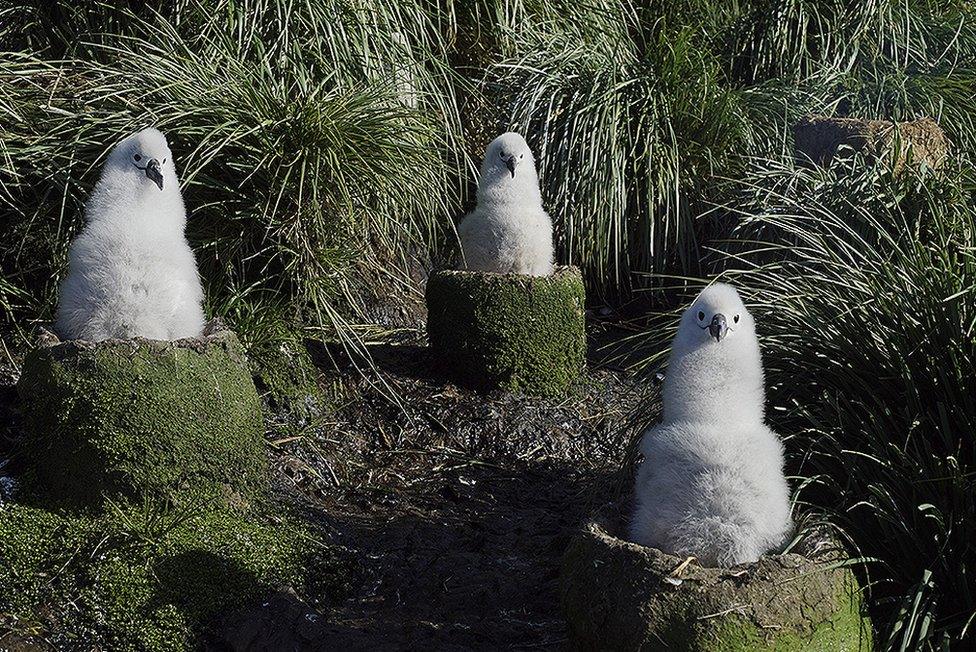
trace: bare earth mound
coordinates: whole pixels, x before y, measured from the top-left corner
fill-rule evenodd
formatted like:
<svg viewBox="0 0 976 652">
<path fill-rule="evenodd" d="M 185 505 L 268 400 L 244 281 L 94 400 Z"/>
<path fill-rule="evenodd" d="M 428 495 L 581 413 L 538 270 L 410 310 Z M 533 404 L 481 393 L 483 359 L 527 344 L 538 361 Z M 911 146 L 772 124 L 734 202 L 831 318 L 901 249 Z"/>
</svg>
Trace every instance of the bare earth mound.
<svg viewBox="0 0 976 652">
<path fill-rule="evenodd" d="M 823 117 L 806 117 L 799 121 L 794 127 L 795 145 L 797 156 L 816 165 L 828 166 L 843 145 L 876 157 L 892 156 L 893 172 L 897 174 L 908 163 L 923 163 L 932 169 L 938 170 L 945 161 L 950 145 L 946 135 L 936 122 L 930 118 L 898 123 L 887 121 Z M 893 148 L 897 143 L 898 151 L 894 153 Z"/>
</svg>

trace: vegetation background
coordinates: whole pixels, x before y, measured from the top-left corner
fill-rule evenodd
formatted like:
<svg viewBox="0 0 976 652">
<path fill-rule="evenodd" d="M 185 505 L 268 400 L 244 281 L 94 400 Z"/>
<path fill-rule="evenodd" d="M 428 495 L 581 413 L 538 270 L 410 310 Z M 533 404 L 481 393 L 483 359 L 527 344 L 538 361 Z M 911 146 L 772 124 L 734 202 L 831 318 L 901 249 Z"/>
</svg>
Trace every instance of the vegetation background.
<svg viewBox="0 0 976 652">
<path fill-rule="evenodd" d="M 547 207 L 555 219 L 559 261 L 582 266 L 592 301 L 640 318 L 645 332 L 630 343 L 641 359 L 637 371 L 654 372 L 667 357 L 669 312 L 700 287 L 700 279 L 722 273 L 748 295 L 764 339 L 770 418 L 786 439 L 799 506 L 812 518 L 829 517 L 862 554 L 880 648 L 927 649 L 972 645 L 976 614 L 976 304 L 976 177 L 976 3 L 966 0 L 728 0 L 465 0 L 185 0 L 117 3 L 3 0 L 0 9 L 0 308 L 10 344 L 21 345 L 35 321 L 51 319 L 69 243 L 83 224 L 83 204 L 107 152 L 122 135 L 151 124 L 167 132 L 180 166 L 191 238 L 207 288 L 208 312 L 227 318 L 250 348 L 306 334 L 342 339 L 351 348 L 376 326 L 397 326 L 420 303 L 424 269 L 451 256 L 454 224 L 472 200 L 478 156 L 491 136 L 510 127 L 524 133 L 536 153 Z M 938 175 L 923 167 L 895 177 L 881 164 L 852 155 L 824 171 L 794 165 L 791 126 L 807 113 L 898 120 L 932 116 L 953 141 L 952 161 Z"/>
</svg>

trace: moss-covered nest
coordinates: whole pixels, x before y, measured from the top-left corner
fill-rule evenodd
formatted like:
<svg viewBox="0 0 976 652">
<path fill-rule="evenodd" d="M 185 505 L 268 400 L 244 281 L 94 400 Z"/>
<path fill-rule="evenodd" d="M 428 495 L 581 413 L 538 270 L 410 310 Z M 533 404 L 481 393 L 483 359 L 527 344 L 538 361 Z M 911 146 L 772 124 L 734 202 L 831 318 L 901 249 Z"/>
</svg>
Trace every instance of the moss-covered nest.
<svg viewBox="0 0 976 652">
<path fill-rule="evenodd" d="M 446 371 L 463 384 L 483 389 L 501 388 L 537 395 L 556 395 L 565 391 L 578 376 L 584 365 L 586 345 L 584 311 L 585 295 L 581 274 L 576 267 L 558 267 L 552 276 L 540 277 L 467 271 L 436 271 L 427 281 L 428 336 L 431 345 Z"/>
<path fill-rule="evenodd" d="M 55 504 L 83 505 L 100 504 L 103 495 L 173 497 L 180 488 L 190 486 L 196 491 L 208 486 L 247 499 L 261 494 L 267 481 L 261 405 L 237 338 L 231 331 L 219 329 L 202 337 L 169 342 L 138 339 L 99 342 L 71 341 L 62 343 L 50 337 L 26 356 L 17 388 L 24 410 L 25 452 L 31 468 L 32 493 L 41 494 Z"/>
<path fill-rule="evenodd" d="M 778 652 L 867 651 L 871 649 L 871 627 L 862 612 L 861 594 L 852 571 L 839 565 L 844 558 L 840 547 L 826 539 L 809 549 L 808 557 L 793 553 L 765 556 L 755 563 L 728 568 L 705 568 L 668 554 L 619 539 L 613 534 L 619 527 L 615 509 L 608 509 L 586 524 L 573 538 L 563 561 L 561 595 L 573 647 L 580 649 L 657 650 L 707 652 L 743 652 L 769 648 Z"/>
</svg>

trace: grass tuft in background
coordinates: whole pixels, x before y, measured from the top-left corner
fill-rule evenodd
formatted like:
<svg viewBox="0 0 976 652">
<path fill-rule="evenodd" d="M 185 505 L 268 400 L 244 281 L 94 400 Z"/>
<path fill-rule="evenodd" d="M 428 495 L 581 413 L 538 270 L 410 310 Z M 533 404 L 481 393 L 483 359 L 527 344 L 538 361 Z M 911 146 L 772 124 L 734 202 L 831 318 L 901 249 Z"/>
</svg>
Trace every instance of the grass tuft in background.
<svg viewBox="0 0 976 652">
<path fill-rule="evenodd" d="M 451 229 L 450 217 L 460 197 L 459 117 L 436 26 L 417 7 L 390 2 L 375 12 L 338 2 L 287 8 L 282 3 L 182 2 L 168 8 L 166 17 L 143 9 L 141 17 L 92 2 L 69 10 L 81 23 L 74 35 L 51 34 L 40 17 L 26 22 L 26 44 L 45 47 L 33 53 L 0 55 L 4 107 L 2 217 L 13 228 L 0 251 L 4 271 L 4 303 L 32 318 L 50 318 L 69 243 L 82 224 L 82 206 L 107 152 L 123 135 L 152 123 L 167 133 L 178 159 L 189 216 L 188 232 L 206 282 L 212 312 L 232 316 L 253 314 L 271 305 L 298 316 L 309 316 L 335 332 L 343 316 L 357 318 L 387 293 L 418 294 L 410 276 Z M 42 61 L 44 51 L 63 51 L 64 60 Z M 348 291 L 360 276 L 375 281 Z"/>
</svg>

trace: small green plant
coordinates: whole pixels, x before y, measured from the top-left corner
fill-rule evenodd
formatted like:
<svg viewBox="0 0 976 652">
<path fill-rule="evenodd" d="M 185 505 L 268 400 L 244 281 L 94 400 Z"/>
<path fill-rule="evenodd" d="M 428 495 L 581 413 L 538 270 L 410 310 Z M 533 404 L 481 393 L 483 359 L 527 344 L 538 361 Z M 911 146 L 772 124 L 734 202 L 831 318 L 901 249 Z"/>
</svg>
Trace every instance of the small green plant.
<svg viewBox="0 0 976 652">
<path fill-rule="evenodd" d="M 185 504 L 177 506 L 168 501 L 143 495 L 140 504 L 128 505 L 106 497 L 105 502 L 106 511 L 117 524 L 120 535 L 129 541 L 132 546 L 139 548 L 152 548 L 160 546 L 177 531 L 191 526 L 205 515 L 202 502 L 207 498 L 200 496 Z"/>
</svg>

